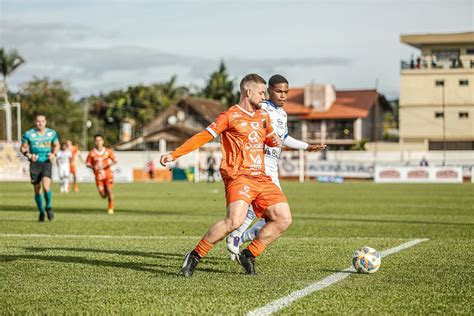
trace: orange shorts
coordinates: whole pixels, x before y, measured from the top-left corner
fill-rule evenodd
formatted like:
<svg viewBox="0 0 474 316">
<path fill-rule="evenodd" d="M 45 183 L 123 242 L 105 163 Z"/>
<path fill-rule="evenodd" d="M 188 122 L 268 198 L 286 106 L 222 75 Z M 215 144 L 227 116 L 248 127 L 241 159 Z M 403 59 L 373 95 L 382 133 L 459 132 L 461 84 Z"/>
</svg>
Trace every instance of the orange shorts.
<svg viewBox="0 0 474 316">
<path fill-rule="evenodd" d="M 105 188 L 106 187 L 112 189 L 113 189 L 114 184 L 114 180 L 113 177 L 105 177 L 107 178 L 100 179 L 96 178 L 96 184 L 99 191 L 103 191 Z"/>
<path fill-rule="evenodd" d="M 70 173 L 75 174 L 76 172 L 76 166 L 74 165 L 70 165 Z"/>
<path fill-rule="evenodd" d="M 255 213 L 259 218 L 264 218 L 264 213 L 267 208 L 272 205 L 283 202 L 287 203 L 287 200 L 283 192 L 272 182 L 270 176 L 262 175 L 257 177 L 245 176 L 239 176 L 234 179 L 224 180 L 226 195 L 226 201 L 227 205 L 238 200 L 242 200 L 252 205 Z"/>
</svg>

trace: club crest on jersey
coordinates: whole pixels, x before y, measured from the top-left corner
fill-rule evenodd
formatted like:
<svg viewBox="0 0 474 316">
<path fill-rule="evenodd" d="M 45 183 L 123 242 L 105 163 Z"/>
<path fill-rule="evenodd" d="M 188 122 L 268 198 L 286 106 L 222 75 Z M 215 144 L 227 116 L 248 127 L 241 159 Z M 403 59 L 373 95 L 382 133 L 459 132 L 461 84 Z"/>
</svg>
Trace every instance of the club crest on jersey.
<svg viewBox="0 0 474 316">
<path fill-rule="evenodd" d="M 33 138 L 37 136 L 37 134 L 36 133 L 32 133 L 31 136 L 32 138 L 33 136 Z"/>
<path fill-rule="evenodd" d="M 260 126 L 259 122 L 250 122 L 251 127 L 256 130 L 258 130 Z"/>
<path fill-rule="evenodd" d="M 241 127 L 245 127 L 249 124 L 245 121 L 241 123 Z"/>
<path fill-rule="evenodd" d="M 239 194 L 242 195 L 247 196 L 245 197 L 250 198 L 249 191 L 250 191 L 250 187 L 246 185 L 244 185 L 243 188 L 243 190 L 239 190 Z"/>
<path fill-rule="evenodd" d="M 47 135 L 49 137 L 51 137 L 53 133 L 52 132 L 48 132 Z"/>
<path fill-rule="evenodd" d="M 253 131 L 249 133 L 248 138 L 251 143 L 255 143 L 258 142 L 258 133 L 255 131 Z"/>
</svg>

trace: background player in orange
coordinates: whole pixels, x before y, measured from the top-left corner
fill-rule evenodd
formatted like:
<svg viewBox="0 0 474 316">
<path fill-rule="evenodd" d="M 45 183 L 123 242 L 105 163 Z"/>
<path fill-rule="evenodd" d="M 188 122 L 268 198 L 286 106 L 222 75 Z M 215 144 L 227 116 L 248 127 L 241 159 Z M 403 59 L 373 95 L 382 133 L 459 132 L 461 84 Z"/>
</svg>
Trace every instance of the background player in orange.
<svg viewBox="0 0 474 316">
<path fill-rule="evenodd" d="M 90 151 L 86 161 L 86 166 L 93 169 L 97 187 L 101 197 L 104 198 L 108 197 L 108 214 L 114 214 L 114 193 L 113 195 L 114 176 L 111 167 L 117 163 L 116 157 L 111 149 L 104 147 L 104 136 L 101 134 L 96 134 L 94 137 L 95 148 Z"/>
<path fill-rule="evenodd" d="M 68 149 L 71 153 L 70 166 L 70 173 L 72 174 L 73 182 L 73 191 L 75 192 L 79 192 L 79 189 L 77 185 L 76 172 L 76 158 L 79 157 L 79 159 L 83 162 L 84 162 L 82 158 L 79 153 L 78 146 L 73 144 L 72 140 L 67 140 L 66 142 Z"/>
<path fill-rule="evenodd" d="M 263 78 L 255 74 L 249 74 L 242 79 L 240 86 L 241 97 L 239 103 L 220 115 L 207 129 L 195 135 L 172 153 L 161 155 L 160 164 L 165 165 L 181 156 L 194 150 L 216 137 L 220 135 L 222 158 L 220 170 L 224 182 L 226 194 L 227 214 L 225 218 L 212 225 L 192 252 L 186 254 L 180 273 L 187 277 L 192 275 L 200 259 L 208 253 L 214 245 L 243 223 L 246 216 L 248 205 L 252 205 L 257 216 L 269 220 L 259 234 L 240 254 L 238 258 L 240 263 L 248 274 L 255 274 L 255 257 L 259 256 L 271 242 L 275 240 L 287 229 L 291 222 L 291 212 L 285 196 L 282 192 L 265 173 L 264 164 L 264 145 L 273 146 L 281 146 L 281 140 L 273 130 L 268 113 L 260 108 L 260 103 L 264 101 L 266 84 Z"/>
</svg>

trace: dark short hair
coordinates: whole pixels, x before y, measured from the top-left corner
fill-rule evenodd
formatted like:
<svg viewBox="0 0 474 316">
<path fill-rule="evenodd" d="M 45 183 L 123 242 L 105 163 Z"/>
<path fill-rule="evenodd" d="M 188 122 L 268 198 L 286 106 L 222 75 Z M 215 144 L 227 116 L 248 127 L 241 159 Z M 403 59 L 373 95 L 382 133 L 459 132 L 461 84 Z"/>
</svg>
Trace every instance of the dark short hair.
<svg viewBox="0 0 474 316">
<path fill-rule="evenodd" d="M 103 134 L 99 133 L 98 133 L 94 135 L 94 141 L 97 137 L 101 137 L 104 141 L 105 139 L 105 138 Z"/>
<path fill-rule="evenodd" d="M 269 80 L 269 86 L 273 87 L 278 84 L 285 83 L 285 84 L 289 84 L 287 79 L 283 76 L 278 74 L 274 74 Z"/>
<path fill-rule="evenodd" d="M 35 118 L 36 120 L 39 116 L 43 116 L 46 120 L 46 115 L 45 115 L 41 113 L 40 113 L 36 115 Z"/>
<path fill-rule="evenodd" d="M 266 84 L 266 82 L 262 77 L 257 74 L 252 74 L 254 73 L 246 75 L 241 81 L 240 84 L 240 90 L 243 90 L 246 83 L 251 82 L 253 82 L 259 84 Z"/>
</svg>

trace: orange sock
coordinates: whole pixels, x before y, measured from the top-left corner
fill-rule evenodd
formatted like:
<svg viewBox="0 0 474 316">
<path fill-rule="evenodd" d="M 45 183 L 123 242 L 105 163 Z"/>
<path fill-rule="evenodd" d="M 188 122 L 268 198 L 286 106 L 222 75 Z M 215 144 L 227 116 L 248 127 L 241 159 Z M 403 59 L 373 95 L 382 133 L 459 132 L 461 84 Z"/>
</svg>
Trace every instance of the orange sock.
<svg viewBox="0 0 474 316">
<path fill-rule="evenodd" d="M 196 251 L 198 253 L 201 258 L 207 255 L 208 252 L 212 249 L 214 245 L 206 240 L 204 239 L 202 239 L 195 248 L 194 251 Z"/>
<path fill-rule="evenodd" d="M 266 248 L 266 245 L 261 242 L 257 239 L 254 239 L 249 245 L 247 248 L 255 257 L 259 256 Z"/>
</svg>

